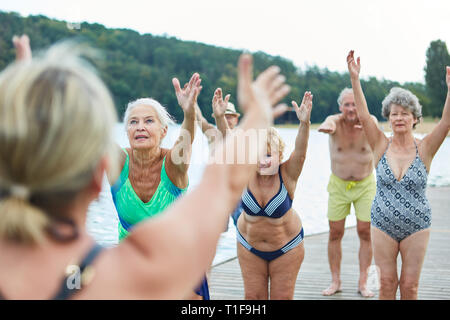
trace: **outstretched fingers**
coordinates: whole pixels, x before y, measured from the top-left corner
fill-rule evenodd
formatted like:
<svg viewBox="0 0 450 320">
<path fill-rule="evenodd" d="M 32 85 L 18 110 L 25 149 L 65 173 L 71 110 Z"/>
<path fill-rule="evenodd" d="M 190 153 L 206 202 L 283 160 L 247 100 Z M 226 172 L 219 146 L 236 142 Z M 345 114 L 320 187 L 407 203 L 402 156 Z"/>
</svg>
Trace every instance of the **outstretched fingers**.
<svg viewBox="0 0 450 320">
<path fill-rule="evenodd" d="M 180 83 L 178 79 L 179 78 L 173 78 L 172 81 L 173 87 L 174 85 L 175 92 L 177 96 L 181 93 L 182 89 L 181 91 Z M 185 84 L 184 89 L 186 89 L 187 85 L 186 86 Z"/>
<path fill-rule="evenodd" d="M 304 94 L 302 101 L 300 106 L 294 101 L 291 102 L 299 120 L 302 121 L 309 121 L 312 108 L 312 102 L 313 96 L 311 92 L 307 90 Z"/>
<path fill-rule="evenodd" d="M 280 74 L 281 70 L 278 66 L 271 66 L 261 73 L 258 77 L 255 82 L 263 89 L 267 91 L 272 106 L 284 98 L 290 91 L 290 86 L 286 84 L 285 85 L 286 77 Z"/>
<path fill-rule="evenodd" d="M 255 81 L 252 80 L 253 77 L 252 72 L 252 59 L 250 55 L 244 54 L 240 57 L 239 65 L 238 101 L 242 110 L 246 112 L 251 108 L 256 108 L 262 112 L 271 121 L 274 115 L 280 115 L 285 112 L 280 109 L 281 113 L 273 112 L 273 107 L 285 97 L 290 91 L 290 86 L 286 84 L 286 77 L 280 74 L 281 69 L 277 66 L 271 66 L 259 74 Z"/>
<path fill-rule="evenodd" d="M 24 61 L 31 60 L 32 56 L 32 53 L 30 45 L 30 40 L 28 36 L 24 34 L 25 35 L 19 36 L 21 37 L 15 36 L 13 37 L 12 41 L 14 46 L 16 50 L 16 60 L 20 61 Z"/>
<path fill-rule="evenodd" d="M 253 68 L 253 59 L 251 55 L 247 54 L 242 54 L 239 59 L 238 66 L 238 92 L 242 99 L 246 99 L 246 93 L 252 90 Z"/>
<path fill-rule="evenodd" d="M 221 88 L 217 88 L 214 93 L 214 97 L 213 98 L 216 103 L 222 101 L 222 90 Z"/>
<path fill-rule="evenodd" d="M 360 57 L 357 58 L 355 62 L 354 54 L 354 50 L 351 50 L 347 56 L 347 59 L 348 69 L 351 76 L 358 76 L 360 71 L 361 66 L 360 63 Z"/>
<path fill-rule="evenodd" d="M 360 57 L 357 58 L 355 63 L 354 54 L 354 50 L 351 50 L 348 55 L 347 58 L 347 63 L 350 64 L 357 64 L 355 65 L 360 66 Z"/>
<path fill-rule="evenodd" d="M 311 110 L 312 106 L 312 102 L 313 96 L 311 92 L 310 91 L 306 91 L 303 98 L 302 104 L 304 104 L 307 109 L 307 110 Z"/>
<path fill-rule="evenodd" d="M 188 85 L 188 88 L 193 88 L 191 87 L 197 86 L 197 84 L 200 78 L 198 73 L 194 73 L 191 77 Z"/>
<path fill-rule="evenodd" d="M 298 113 L 300 109 L 297 103 L 293 100 L 292 102 L 291 100 L 291 103 L 296 113 Z"/>
<path fill-rule="evenodd" d="M 350 64 L 353 60 L 354 62 L 354 50 L 350 50 L 350 51 L 347 56 L 347 63 Z"/>
</svg>

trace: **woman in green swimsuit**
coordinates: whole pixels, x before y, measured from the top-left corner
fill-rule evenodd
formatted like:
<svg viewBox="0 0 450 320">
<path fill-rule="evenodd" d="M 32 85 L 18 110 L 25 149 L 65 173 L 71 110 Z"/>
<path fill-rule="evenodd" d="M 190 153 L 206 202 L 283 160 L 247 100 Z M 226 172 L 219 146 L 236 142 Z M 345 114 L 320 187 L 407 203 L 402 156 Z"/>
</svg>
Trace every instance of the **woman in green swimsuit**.
<svg viewBox="0 0 450 320">
<path fill-rule="evenodd" d="M 139 99 L 128 104 L 124 117 L 124 121 L 130 146 L 121 152 L 121 166 L 122 170 L 119 177 L 111 186 L 112 197 L 119 217 L 119 240 L 124 239 L 134 225 L 148 218 L 153 217 L 164 211 L 176 198 L 187 190 L 188 184 L 188 170 L 191 152 L 191 146 L 194 138 L 195 128 L 195 105 L 201 82 L 199 75 L 195 73 L 187 84 L 181 89 L 178 79 L 174 78 L 173 83 L 178 102 L 184 113 L 184 120 L 181 127 L 180 135 L 172 149 L 161 148 L 161 143 L 167 133 L 168 125 L 173 123 L 171 117 L 163 106 L 155 100 L 150 98 Z M 209 299 L 207 283 L 205 278 L 200 289 L 196 293 L 205 299 Z M 196 295 L 188 298 L 201 298 Z"/>
</svg>

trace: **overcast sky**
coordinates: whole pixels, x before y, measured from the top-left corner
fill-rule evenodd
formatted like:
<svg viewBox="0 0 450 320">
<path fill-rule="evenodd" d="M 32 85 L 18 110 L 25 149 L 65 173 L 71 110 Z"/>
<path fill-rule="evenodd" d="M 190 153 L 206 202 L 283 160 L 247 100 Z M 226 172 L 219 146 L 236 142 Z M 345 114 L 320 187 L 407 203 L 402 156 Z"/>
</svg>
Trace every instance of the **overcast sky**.
<svg viewBox="0 0 450 320">
<path fill-rule="evenodd" d="M 228 48 L 262 51 L 272 55 L 279 55 L 288 59 L 301 68 L 312 65 L 338 72 L 346 71 L 346 55 L 350 49 L 354 49 L 357 56 L 361 56 L 362 69 L 361 76 L 365 78 L 371 76 L 402 82 L 424 82 L 424 71 L 426 51 L 431 41 L 441 39 L 450 47 L 450 0 L 379 0 L 375 1 L 339 0 L 278 0 L 274 1 L 232 0 L 219 1 L 211 0 L 169 0 L 147 1 L 129 0 L 125 1 L 83 0 L 69 1 L 47 0 L 32 1 L 24 0 L 0 0 L 0 11 L 17 11 L 23 16 L 41 14 L 53 18 L 73 22 L 96 22 L 111 28 L 128 28 L 143 33 L 174 36 L 182 40 L 191 40 Z"/>
</svg>

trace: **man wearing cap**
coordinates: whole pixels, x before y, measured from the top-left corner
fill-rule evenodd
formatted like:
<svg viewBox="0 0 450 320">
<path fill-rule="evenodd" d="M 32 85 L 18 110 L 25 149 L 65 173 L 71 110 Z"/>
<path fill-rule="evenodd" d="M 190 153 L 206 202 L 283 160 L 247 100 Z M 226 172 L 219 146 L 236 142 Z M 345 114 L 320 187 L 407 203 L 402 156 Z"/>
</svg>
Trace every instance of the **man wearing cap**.
<svg viewBox="0 0 450 320">
<path fill-rule="evenodd" d="M 217 88 L 214 93 L 214 96 L 212 102 L 213 111 L 212 116 L 216 122 L 217 128 L 213 125 L 208 122 L 203 116 L 201 111 L 198 105 L 196 105 L 196 113 L 198 124 L 208 139 L 208 141 L 210 144 L 214 141 L 213 138 L 218 134 L 218 130 L 224 139 L 227 129 L 233 130 L 237 126 L 240 113 L 236 112 L 235 105 L 229 102 L 230 94 L 226 95 L 224 100 L 222 94 L 221 88 Z"/>
<path fill-rule="evenodd" d="M 331 165 L 331 174 L 327 189 L 329 193 L 328 206 L 328 217 L 330 229 L 328 247 L 328 256 L 332 279 L 331 285 L 321 293 L 328 296 L 341 291 L 340 266 L 342 254 L 341 241 L 344 234 L 346 217 L 350 212 L 350 208 L 353 203 L 357 220 L 357 231 L 360 241 L 359 257 L 360 273 L 358 293 L 364 297 L 370 297 L 374 295 L 366 286 L 369 268 L 372 260 L 372 250 L 370 232 L 370 214 L 372 202 L 375 196 L 376 184 L 373 172 L 374 168 L 371 150 L 370 146 L 360 123 L 356 110 L 353 89 L 346 88 L 341 91 L 338 100 L 340 114 L 330 116 L 319 126 L 318 131 L 329 134 L 329 145 Z M 377 123 L 376 117 L 372 116 L 373 120 Z"/>
<path fill-rule="evenodd" d="M 214 96 L 212 102 L 213 111 L 212 116 L 215 120 L 217 128 L 211 124 L 204 118 L 198 105 L 196 103 L 196 115 L 199 126 L 207 137 L 210 144 L 214 141 L 213 137 L 218 133 L 217 130 L 221 133 L 223 139 L 226 135 L 228 129 L 233 130 L 237 125 L 241 114 L 237 112 L 233 103 L 229 102 L 230 94 L 226 95 L 223 100 L 221 88 L 217 88 L 214 93 Z M 274 119 L 279 117 L 288 111 L 293 111 L 293 109 L 285 104 L 283 103 L 273 108 L 273 117 Z"/>
</svg>

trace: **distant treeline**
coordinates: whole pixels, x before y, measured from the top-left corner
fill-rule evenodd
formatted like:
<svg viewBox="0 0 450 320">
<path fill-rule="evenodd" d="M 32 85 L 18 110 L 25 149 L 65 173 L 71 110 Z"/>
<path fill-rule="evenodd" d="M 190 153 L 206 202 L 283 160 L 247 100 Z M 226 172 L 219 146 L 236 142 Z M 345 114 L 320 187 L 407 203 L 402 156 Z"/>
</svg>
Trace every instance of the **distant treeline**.
<svg viewBox="0 0 450 320">
<path fill-rule="evenodd" d="M 40 15 L 25 18 L 16 13 L 0 12 L 0 71 L 14 60 L 15 54 L 11 39 L 14 35 L 29 34 L 32 50 L 43 49 L 61 40 L 73 38 L 87 42 L 94 47 L 101 49 L 104 55 L 104 61 L 96 65 L 102 78 L 112 92 L 118 113 L 121 117 L 128 102 L 140 97 L 152 97 L 161 102 L 178 121 L 182 120 L 182 110 L 178 106 L 171 80 L 177 76 L 182 84 L 188 81 L 193 72 L 197 72 L 201 75 L 203 88 L 198 100 L 205 116 L 211 121 L 211 102 L 214 90 L 220 86 L 225 94 L 231 93 L 231 101 L 236 103 L 237 63 L 241 51 L 229 49 L 171 38 L 139 33 L 128 29 L 107 29 L 103 25 L 83 23 L 69 26 L 66 22 L 54 20 Z M 304 70 L 297 67 L 291 61 L 279 56 L 271 56 L 261 52 L 253 53 L 255 75 L 274 63 L 279 66 L 292 89 L 285 102 L 289 104 L 291 100 L 300 101 L 306 89 L 314 93 L 314 105 L 310 121 L 315 123 L 323 121 L 327 116 L 338 112 L 337 97 L 342 88 L 351 86 L 348 74 L 335 72 L 313 66 Z M 421 83 L 400 83 L 387 80 L 380 80 L 372 77 L 367 80 L 361 80 L 370 112 L 381 119 L 381 101 L 393 86 L 401 86 L 410 90 L 417 95 L 423 107 L 424 116 L 441 117 L 443 99 L 440 106 L 437 100 L 434 106 L 426 85 Z M 295 115 L 291 112 L 278 119 L 277 123 L 297 122 Z M 438 71 L 444 76 L 444 66 Z M 342 52 L 343 60 L 347 52 Z"/>
</svg>

